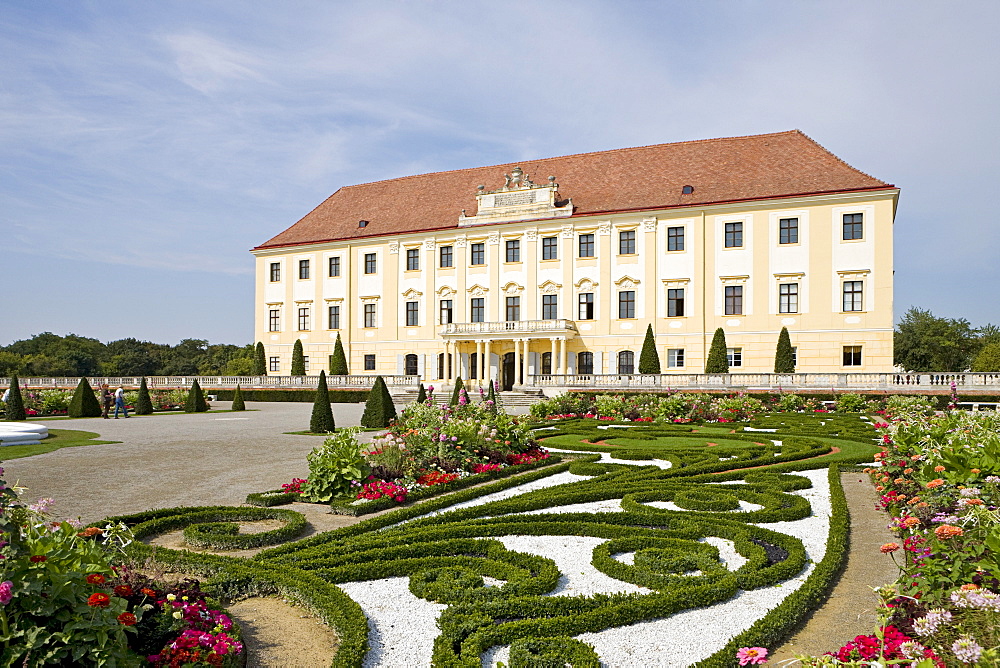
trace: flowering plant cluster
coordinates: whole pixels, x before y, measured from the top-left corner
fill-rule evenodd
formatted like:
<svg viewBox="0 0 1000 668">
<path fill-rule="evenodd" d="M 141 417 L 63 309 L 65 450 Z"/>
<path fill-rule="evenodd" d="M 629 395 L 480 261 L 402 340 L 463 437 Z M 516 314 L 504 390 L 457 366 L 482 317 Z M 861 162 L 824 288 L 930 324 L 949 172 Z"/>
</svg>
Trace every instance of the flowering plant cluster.
<svg viewBox="0 0 1000 668">
<path fill-rule="evenodd" d="M 51 389 L 42 389 L 38 390 L 24 389 L 21 394 L 26 416 L 31 417 L 57 415 L 65 415 L 68 410 L 68 406 L 73 394 L 73 390 Z"/>
<path fill-rule="evenodd" d="M 753 396 L 742 393 L 721 397 L 713 397 L 706 394 L 671 392 L 664 394 L 635 394 L 597 395 L 589 399 L 587 395 L 567 394 L 537 403 L 531 408 L 531 415 L 537 419 L 554 419 L 564 417 L 582 417 L 613 421 L 672 423 L 693 421 L 724 422 L 748 421 L 765 411 L 765 404 Z"/>
<path fill-rule="evenodd" d="M 386 497 L 391 498 L 399 503 L 405 502 L 409 491 L 406 487 L 387 481 L 377 479 L 373 476 L 369 476 L 368 481 L 362 485 L 362 489 L 357 495 L 358 499 L 374 500 Z"/>
<path fill-rule="evenodd" d="M 428 487 L 441 484 L 446 484 L 458 479 L 459 475 L 456 473 L 446 473 L 439 471 L 431 471 L 420 475 L 417 479 L 417 483 Z"/>
<path fill-rule="evenodd" d="M 291 482 L 282 484 L 281 486 L 283 493 L 294 493 L 301 494 L 302 492 L 301 486 L 309 481 L 307 479 L 293 478 Z"/>
</svg>

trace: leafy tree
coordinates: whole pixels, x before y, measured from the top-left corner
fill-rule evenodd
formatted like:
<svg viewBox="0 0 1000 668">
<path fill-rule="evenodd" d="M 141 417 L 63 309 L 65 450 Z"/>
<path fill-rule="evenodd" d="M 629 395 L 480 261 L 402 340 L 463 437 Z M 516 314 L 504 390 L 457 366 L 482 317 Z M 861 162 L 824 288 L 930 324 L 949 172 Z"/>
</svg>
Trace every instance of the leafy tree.
<svg viewBox="0 0 1000 668">
<path fill-rule="evenodd" d="M 231 408 L 232 411 L 245 411 L 246 409 L 245 403 L 242 394 L 241 388 L 239 384 L 237 384 L 234 393 Z"/>
<path fill-rule="evenodd" d="M 153 414 L 154 410 L 148 388 L 146 378 L 142 377 L 138 393 L 138 397 L 134 411 L 136 415 L 148 415 Z"/>
<path fill-rule="evenodd" d="M 296 339 L 293 349 L 291 368 L 290 375 L 295 376 L 305 376 L 305 364 L 304 360 L 303 347 L 300 339 Z"/>
<path fill-rule="evenodd" d="M 348 375 L 349 371 L 345 352 L 339 331 L 335 343 L 334 351 L 330 365 L 330 371 L 331 375 Z"/>
<path fill-rule="evenodd" d="M 0 376 L 8 376 L 19 373 L 22 369 L 25 363 L 23 358 L 19 355 L 4 350 L 0 350 Z"/>
<path fill-rule="evenodd" d="M 459 400 L 462 388 L 464 390 L 464 386 L 461 378 L 457 378 L 455 384 L 450 402 L 450 405 L 455 406 L 459 404 Z"/>
<path fill-rule="evenodd" d="M 267 376 L 267 363 L 264 346 L 262 342 L 257 342 L 255 349 L 255 361 L 253 375 L 256 376 Z"/>
<path fill-rule="evenodd" d="M 660 362 L 656 346 L 652 325 L 649 323 L 640 356 L 638 370 L 640 374 L 661 374 Z"/>
<path fill-rule="evenodd" d="M 989 343 L 982 348 L 973 361 L 971 368 L 972 372 L 996 372 L 1000 371 L 1000 343 Z"/>
<path fill-rule="evenodd" d="M 912 307 L 901 318 L 894 333 L 894 363 L 909 372 L 961 372 L 968 368 L 977 347 L 975 333 L 967 320 L 935 317 L 930 311 Z"/>
<path fill-rule="evenodd" d="M 396 411 L 390 394 L 382 376 L 377 376 L 372 389 L 369 393 L 364 412 L 361 419 L 361 426 L 369 428 L 387 428 L 396 417 Z"/>
<path fill-rule="evenodd" d="M 102 415 L 102 406 L 95 393 L 86 376 L 81 379 L 68 406 L 67 413 L 69 417 L 97 417 Z"/>
<path fill-rule="evenodd" d="M 201 412 L 209 411 L 209 406 L 206 400 L 203 392 L 196 378 L 195 379 L 185 401 L 184 408 L 184 412 L 188 413 Z"/>
<path fill-rule="evenodd" d="M 310 431 L 314 433 L 323 433 L 335 431 L 335 423 L 330 401 L 325 371 L 321 369 L 313 406 L 310 423 Z"/>
<path fill-rule="evenodd" d="M 5 419 L 9 421 L 20 421 L 26 419 L 26 415 L 19 380 L 17 375 L 13 374 L 10 378 L 10 390 L 5 407 Z"/>
<path fill-rule="evenodd" d="M 422 383 L 420 383 L 416 400 L 416 403 L 426 403 L 427 399 L 427 394 L 425 389 Z"/>
<path fill-rule="evenodd" d="M 709 353 L 705 368 L 705 373 L 729 373 L 727 353 L 727 345 L 723 329 L 720 327 L 715 331 Z"/>
<path fill-rule="evenodd" d="M 793 358 L 793 353 L 790 338 L 787 327 L 782 327 L 778 340 L 776 349 L 774 373 L 795 373 L 795 368 Z"/>
<path fill-rule="evenodd" d="M 153 375 L 159 366 L 159 361 L 150 346 L 133 338 L 127 338 L 108 343 L 105 348 L 105 360 L 101 364 L 101 369 L 106 375 L 127 376 L 140 376 Z"/>
</svg>

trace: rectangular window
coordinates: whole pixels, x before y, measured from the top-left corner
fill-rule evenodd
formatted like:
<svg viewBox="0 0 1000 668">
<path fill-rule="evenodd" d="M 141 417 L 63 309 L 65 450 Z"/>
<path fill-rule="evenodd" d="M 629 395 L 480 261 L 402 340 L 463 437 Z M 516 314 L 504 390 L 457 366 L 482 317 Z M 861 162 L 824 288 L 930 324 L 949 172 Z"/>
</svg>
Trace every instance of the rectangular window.
<svg viewBox="0 0 1000 668">
<path fill-rule="evenodd" d="M 619 254 L 626 255 L 636 254 L 636 233 L 633 229 L 629 231 L 623 231 L 619 232 Z"/>
<path fill-rule="evenodd" d="M 310 361 L 309 360 L 309 356 L 303 356 L 303 369 L 307 374 L 309 370 Z"/>
<path fill-rule="evenodd" d="M 328 319 L 329 329 L 340 329 L 340 305 L 336 306 L 328 306 Z"/>
<path fill-rule="evenodd" d="M 470 308 L 471 322 L 485 322 L 485 298 L 471 298 Z"/>
<path fill-rule="evenodd" d="M 588 351 L 578 353 L 578 374 L 594 374 L 594 360 L 593 353 Z"/>
<path fill-rule="evenodd" d="M 667 251 L 681 251 L 685 250 L 685 228 L 680 226 L 676 227 L 668 227 L 667 234 Z"/>
<path fill-rule="evenodd" d="M 862 366 L 862 346 L 843 346 L 843 366 Z"/>
<path fill-rule="evenodd" d="M 280 281 L 280 263 L 276 262 L 272 262 L 270 265 L 270 282 L 276 282 Z"/>
<path fill-rule="evenodd" d="M 743 286 L 725 286 L 725 315 L 742 315 L 743 311 Z"/>
<path fill-rule="evenodd" d="M 406 249 L 406 271 L 412 271 L 419 270 L 419 249 L 414 248 Z"/>
<path fill-rule="evenodd" d="M 594 320 L 594 293 L 580 293 L 578 296 L 578 319 L 583 320 Z"/>
<path fill-rule="evenodd" d="M 858 240 L 863 239 L 863 214 L 858 213 L 854 214 L 843 214 L 843 240 Z"/>
<path fill-rule="evenodd" d="M 798 244 L 798 218 L 783 218 L 779 220 L 779 244 Z"/>
<path fill-rule="evenodd" d="M 793 347 L 791 348 L 792 352 L 792 365 L 793 367 L 797 367 L 797 347 Z"/>
<path fill-rule="evenodd" d="M 306 331 L 310 329 L 310 324 L 309 322 L 310 316 L 308 307 L 303 307 L 298 309 L 298 331 Z"/>
<path fill-rule="evenodd" d="M 623 319 L 631 319 L 635 318 L 635 291 L 619 291 L 619 309 L 618 318 Z"/>
<path fill-rule="evenodd" d="M 453 300 L 440 300 L 439 311 L 439 324 L 451 324 L 453 321 Z"/>
<path fill-rule="evenodd" d="M 520 297 L 506 297 L 506 302 L 505 317 L 506 321 L 520 321 Z"/>
<path fill-rule="evenodd" d="M 683 368 L 685 365 L 684 349 L 667 349 L 667 368 Z"/>
<path fill-rule="evenodd" d="M 363 316 L 364 322 L 363 326 L 366 328 L 372 328 L 376 327 L 376 304 L 364 304 Z"/>
<path fill-rule="evenodd" d="M 363 359 L 364 361 L 364 370 L 369 371 L 374 371 L 376 368 L 376 358 L 375 354 L 365 354 Z"/>
<path fill-rule="evenodd" d="M 558 306 L 557 308 L 558 299 L 558 295 L 542 295 L 542 320 L 553 320 L 558 318 Z"/>
<path fill-rule="evenodd" d="M 274 332 L 280 331 L 280 309 L 269 309 L 269 331 Z"/>
<path fill-rule="evenodd" d="M 587 257 L 595 257 L 595 245 L 594 247 L 595 238 L 595 234 L 580 234 L 578 241 L 579 251 L 578 256 L 582 258 Z"/>
<path fill-rule="evenodd" d="M 364 255 L 364 274 L 375 274 L 377 270 L 376 253 L 368 253 Z"/>
<path fill-rule="evenodd" d="M 736 222 L 734 223 L 725 223 L 725 247 L 730 248 L 743 247 L 743 222 Z"/>
<path fill-rule="evenodd" d="M 338 256 L 336 257 L 329 257 L 328 277 L 339 277 L 341 274 L 341 270 L 340 257 Z"/>
<path fill-rule="evenodd" d="M 439 249 L 439 266 L 442 268 L 448 268 L 453 267 L 453 247 L 449 245 L 447 246 L 441 246 Z"/>
<path fill-rule="evenodd" d="M 418 326 L 419 307 L 419 303 L 415 301 L 408 301 L 405 305 L 405 320 L 406 326 Z"/>
<path fill-rule="evenodd" d="M 844 281 L 843 286 L 843 312 L 856 311 L 863 311 L 863 281 Z"/>
<path fill-rule="evenodd" d="M 485 243 L 471 243 L 470 264 L 473 265 L 485 265 Z"/>
<path fill-rule="evenodd" d="M 275 356 L 271 356 L 269 359 L 269 372 L 276 373 L 280 371 L 280 364 L 279 357 Z"/>
<path fill-rule="evenodd" d="M 544 237 L 542 240 L 542 260 L 554 260 L 558 258 L 558 237 Z"/>
<path fill-rule="evenodd" d="M 727 348 L 727 361 L 729 367 L 742 367 L 742 348 Z"/>
<path fill-rule="evenodd" d="M 798 283 L 779 284 L 779 313 L 798 313 Z"/>
<path fill-rule="evenodd" d="M 668 289 L 668 300 L 667 304 L 668 308 L 668 317 L 681 317 L 685 315 L 685 290 L 681 288 L 679 289 Z"/>
<path fill-rule="evenodd" d="M 299 261 L 299 279 L 309 279 L 310 275 L 310 261 L 307 259 Z"/>
<path fill-rule="evenodd" d="M 520 240 L 507 240 L 505 243 L 505 248 L 506 252 L 505 257 L 505 262 L 520 262 Z"/>
</svg>

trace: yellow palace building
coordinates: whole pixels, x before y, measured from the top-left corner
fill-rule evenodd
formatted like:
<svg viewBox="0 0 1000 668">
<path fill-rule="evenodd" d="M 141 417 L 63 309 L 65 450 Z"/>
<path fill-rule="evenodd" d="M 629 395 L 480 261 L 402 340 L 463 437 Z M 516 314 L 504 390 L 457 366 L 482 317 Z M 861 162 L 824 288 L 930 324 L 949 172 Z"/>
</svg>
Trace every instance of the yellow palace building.
<svg viewBox="0 0 1000 668">
<path fill-rule="evenodd" d="M 499 379 L 505 388 L 533 385 L 540 376 L 635 373 L 648 324 L 652 326 L 663 373 L 702 373 L 714 330 L 725 330 L 731 371 L 771 372 L 780 328 L 788 327 L 799 372 L 890 372 L 893 358 L 893 222 L 899 189 L 851 167 L 798 130 L 779 133 L 645 146 L 406 177 L 343 187 L 292 226 L 256 248 L 255 339 L 264 343 L 270 374 L 289 375 L 294 342 L 301 339 L 311 375 L 328 366 L 339 333 L 353 374 L 417 375 L 425 382 L 448 384 L 454 379 Z"/>
</svg>

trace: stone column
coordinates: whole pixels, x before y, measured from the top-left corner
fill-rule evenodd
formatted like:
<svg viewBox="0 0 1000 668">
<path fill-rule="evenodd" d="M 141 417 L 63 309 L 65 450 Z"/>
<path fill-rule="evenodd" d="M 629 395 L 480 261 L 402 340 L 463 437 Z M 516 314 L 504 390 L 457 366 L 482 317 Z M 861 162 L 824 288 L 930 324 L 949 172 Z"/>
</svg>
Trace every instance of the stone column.
<svg viewBox="0 0 1000 668">
<path fill-rule="evenodd" d="M 569 369 L 568 365 L 567 354 L 567 340 L 563 338 L 559 340 L 560 346 L 560 366 L 563 374 L 567 374 Z"/>
<path fill-rule="evenodd" d="M 551 338 L 550 341 L 551 346 L 550 355 L 550 373 L 554 375 L 555 374 L 559 373 L 558 369 L 557 338 Z"/>
<path fill-rule="evenodd" d="M 490 361 L 491 355 L 491 340 L 484 340 L 484 352 L 482 357 L 483 361 L 483 367 L 482 380 L 492 382 Z"/>
<path fill-rule="evenodd" d="M 514 361 L 514 385 L 516 386 L 520 385 L 521 346 L 523 342 L 519 339 L 514 339 L 515 356 Z"/>
</svg>

